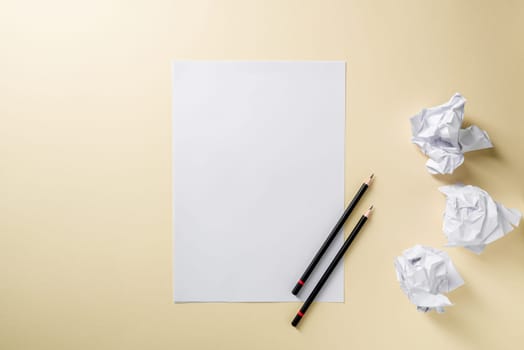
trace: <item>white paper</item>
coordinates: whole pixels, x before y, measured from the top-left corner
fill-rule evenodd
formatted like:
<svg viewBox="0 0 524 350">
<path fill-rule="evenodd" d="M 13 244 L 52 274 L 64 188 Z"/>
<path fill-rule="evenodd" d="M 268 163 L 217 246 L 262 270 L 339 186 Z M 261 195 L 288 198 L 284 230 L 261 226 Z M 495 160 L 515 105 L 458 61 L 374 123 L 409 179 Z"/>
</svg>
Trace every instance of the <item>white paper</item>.
<svg viewBox="0 0 524 350">
<path fill-rule="evenodd" d="M 298 300 L 290 292 L 344 209 L 345 66 L 344 62 L 188 62 L 174 62 L 173 71 L 173 155 L 174 302 L 281 302 Z M 343 264 L 339 265 L 318 297 L 319 301 L 343 301 Z M 301 299 L 307 296 L 343 241 L 341 233 L 301 292 Z"/>
<path fill-rule="evenodd" d="M 448 246 L 462 246 L 478 254 L 482 252 L 486 245 L 502 237 L 506 234 L 513 230 L 514 226 L 518 226 L 522 215 L 517 209 L 509 209 L 497 202 L 495 202 L 487 192 L 478 187 L 469 185 L 456 184 L 447 186 L 440 187 L 439 190 L 447 196 L 443 224 L 443 231 L 448 239 Z"/>
<path fill-rule="evenodd" d="M 463 163 L 464 159 L 463 153 L 493 147 L 488 135 L 486 132 L 475 126 L 471 126 L 461 130 L 464 114 L 464 107 L 466 100 L 461 95 L 457 93 L 447 103 L 434 107 L 424 109 L 416 115 L 411 118 L 412 136 L 412 142 L 420 147 L 422 152 L 430 158 L 426 163 L 426 167 L 431 174 L 451 174 L 459 166 Z"/>
<path fill-rule="evenodd" d="M 417 306 L 417 310 L 424 312 L 435 310 L 440 313 L 444 312 L 444 307 L 453 305 L 443 293 L 447 293 L 455 289 L 464 284 L 463 280 L 455 268 L 447 253 L 434 248 L 417 245 L 404 251 L 403 254 L 395 259 L 395 266 L 398 280 L 403 291 L 408 297 L 410 301 Z"/>
</svg>

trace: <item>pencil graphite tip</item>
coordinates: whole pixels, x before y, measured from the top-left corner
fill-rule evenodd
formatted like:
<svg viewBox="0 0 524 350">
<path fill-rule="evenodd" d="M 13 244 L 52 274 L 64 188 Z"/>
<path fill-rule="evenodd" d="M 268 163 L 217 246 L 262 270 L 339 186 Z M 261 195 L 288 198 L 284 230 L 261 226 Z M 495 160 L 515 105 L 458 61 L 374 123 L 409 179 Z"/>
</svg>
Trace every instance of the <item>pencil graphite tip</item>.
<svg viewBox="0 0 524 350">
<path fill-rule="evenodd" d="M 366 185 L 370 186 L 369 185 L 373 182 L 374 177 L 374 173 L 372 173 L 369 178 L 365 181 Z"/>
<path fill-rule="evenodd" d="M 374 207 L 372 204 L 369 209 L 364 213 L 364 217 L 365 215 L 368 219 L 369 218 L 371 214 L 374 209 Z"/>
</svg>

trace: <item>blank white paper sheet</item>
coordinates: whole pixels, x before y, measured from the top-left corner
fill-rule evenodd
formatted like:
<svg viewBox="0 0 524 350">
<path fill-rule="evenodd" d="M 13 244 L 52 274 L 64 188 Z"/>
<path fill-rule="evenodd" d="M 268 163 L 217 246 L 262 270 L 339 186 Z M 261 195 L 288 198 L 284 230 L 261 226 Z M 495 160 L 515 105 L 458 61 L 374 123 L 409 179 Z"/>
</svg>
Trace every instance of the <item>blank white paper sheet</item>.
<svg viewBox="0 0 524 350">
<path fill-rule="evenodd" d="M 345 66 L 345 62 L 242 62 L 176 61 L 173 65 L 173 216 L 174 238 L 174 302 L 288 302 L 306 298 L 342 243 L 344 234 L 339 234 L 330 250 L 302 290 L 298 298 L 291 294 L 291 290 L 344 210 Z M 344 302 L 343 263 L 339 265 L 318 297 L 318 301 Z"/>
</svg>

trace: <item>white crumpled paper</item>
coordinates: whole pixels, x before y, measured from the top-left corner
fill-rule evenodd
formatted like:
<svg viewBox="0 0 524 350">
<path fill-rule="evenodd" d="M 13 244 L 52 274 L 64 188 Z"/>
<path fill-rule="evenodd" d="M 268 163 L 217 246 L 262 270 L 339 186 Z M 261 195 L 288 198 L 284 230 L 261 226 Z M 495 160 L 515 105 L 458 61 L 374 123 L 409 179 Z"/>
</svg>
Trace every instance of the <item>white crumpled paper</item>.
<svg viewBox="0 0 524 350">
<path fill-rule="evenodd" d="M 403 291 L 408 297 L 411 302 L 417 306 L 417 310 L 424 312 L 435 310 L 440 313 L 444 312 L 444 307 L 453 305 L 443 293 L 452 291 L 465 283 L 455 268 L 446 252 L 441 251 L 434 248 L 417 245 L 404 251 L 403 254 L 395 259 L 395 266 L 398 280 Z"/>
<path fill-rule="evenodd" d="M 450 174 L 459 166 L 463 163 L 464 159 L 463 153 L 493 147 L 487 133 L 476 126 L 471 126 L 465 129 L 461 129 L 464 113 L 464 107 L 466 100 L 457 92 L 447 103 L 434 107 L 426 108 L 411 118 L 412 136 L 412 142 L 420 147 L 422 152 L 430 158 L 426 163 L 426 167 L 431 174 Z"/>
<path fill-rule="evenodd" d="M 521 212 L 516 209 L 508 209 L 501 204 L 493 200 L 487 192 L 478 187 L 469 185 L 456 184 L 440 187 L 439 190 L 446 195 L 446 207 L 444 215 L 443 230 L 448 239 L 448 246 L 462 246 L 478 254 L 483 251 L 486 245 L 502 237 L 515 228 L 512 226 L 518 226 L 522 216 Z"/>
</svg>

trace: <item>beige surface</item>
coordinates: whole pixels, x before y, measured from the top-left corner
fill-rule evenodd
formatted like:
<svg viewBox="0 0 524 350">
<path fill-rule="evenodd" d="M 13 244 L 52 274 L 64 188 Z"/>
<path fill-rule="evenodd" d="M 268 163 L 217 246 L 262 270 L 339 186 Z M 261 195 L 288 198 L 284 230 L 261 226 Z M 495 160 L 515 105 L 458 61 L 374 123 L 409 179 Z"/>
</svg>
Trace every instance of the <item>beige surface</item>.
<svg viewBox="0 0 524 350">
<path fill-rule="evenodd" d="M 456 305 L 443 315 L 417 313 L 397 286 L 392 261 L 402 250 L 420 242 L 440 248 L 446 241 L 440 231 L 444 200 L 436 186 L 458 180 L 483 187 L 507 206 L 524 209 L 523 184 L 522 96 L 524 92 L 524 3 L 517 1 L 282 1 L 188 1 L 178 1 L 13 1 L 0 3 L 0 349 L 428 349 L 520 349 L 524 340 L 524 233 L 522 227 L 489 247 L 481 257 L 461 249 L 447 249 L 467 283 L 449 296 Z M 299 304 L 240 304 L 174 305 L 171 300 L 170 135 L 170 61 L 174 59 L 332 59 L 348 61 L 346 198 L 350 197 L 363 177 L 373 170 L 378 180 L 359 208 L 374 202 L 377 208 L 374 218 L 346 258 L 346 304 L 315 304 L 298 332 L 288 324 Z M 410 142 L 409 117 L 423 107 L 444 102 L 457 90 L 467 97 L 466 120 L 488 130 L 496 149 L 467 155 L 465 164 L 452 176 L 429 176 L 424 167 L 425 158 Z"/>
</svg>

